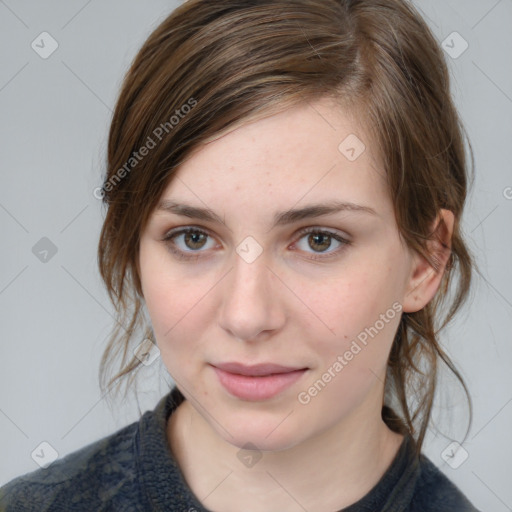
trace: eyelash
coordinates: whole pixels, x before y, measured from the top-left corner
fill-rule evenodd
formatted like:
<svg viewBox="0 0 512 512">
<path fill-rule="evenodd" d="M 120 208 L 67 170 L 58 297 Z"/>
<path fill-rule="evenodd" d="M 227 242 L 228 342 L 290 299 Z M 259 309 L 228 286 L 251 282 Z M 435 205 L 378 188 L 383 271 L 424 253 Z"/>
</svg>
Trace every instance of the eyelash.
<svg viewBox="0 0 512 512">
<path fill-rule="evenodd" d="M 200 234 L 211 237 L 209 233 L 199 228 L 191 227 L 185 228 L 178 228 L 167 233 L 162 240 L 176 257 L 181 260 L 196 260 L 202 257 L 201 251 L 190 251 L 184 252 L 176 248 L 175 243 L 171 240 L 181 235 L 191 233 Z M 317 255 L 307 257 L 307 259 L 314 260 L 325 260 L 339 255 L 351 242 L 335 232 L 316 228 L 304 228 L 297 233 L 297 243 L 306 235 L 312 234 L 317 235 L 325 235 L 343 244 L 338 249 L 328 253 L 317 253 Z"/>
</svg>

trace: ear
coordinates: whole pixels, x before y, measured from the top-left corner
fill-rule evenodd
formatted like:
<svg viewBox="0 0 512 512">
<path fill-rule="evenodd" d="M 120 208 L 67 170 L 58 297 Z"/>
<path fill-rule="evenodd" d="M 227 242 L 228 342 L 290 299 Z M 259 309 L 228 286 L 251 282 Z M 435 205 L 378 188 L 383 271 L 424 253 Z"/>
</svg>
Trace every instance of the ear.
<svg viewBox="0 0 512 512">
<path fill-rule="evenodd" d="M 451 254 L 451 241 L 454 224 L 454 213 L 448 210 L 441 209 L 437 217 L 432 226 L 433 235 L 431 240 L 427 243 L 427 247 L 431 255 L 434 262 L 434 266 L 430 265 L 428 261 L 418 253 L 414 252 L 408 284 L 403 301 L 403 311 L 407 313 L 415 312 L 420 310 L 428 304 L 434 297 L 440 285 Z"/>
</svg>

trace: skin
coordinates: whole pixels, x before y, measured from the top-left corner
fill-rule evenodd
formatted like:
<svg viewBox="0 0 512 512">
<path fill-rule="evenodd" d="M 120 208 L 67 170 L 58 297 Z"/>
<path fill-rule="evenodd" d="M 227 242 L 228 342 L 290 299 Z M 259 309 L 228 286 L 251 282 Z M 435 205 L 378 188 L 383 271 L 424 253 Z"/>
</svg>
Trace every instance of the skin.
<svg viewBox="0 0 512 512">
<path fill-rule="evenodd" d="M 403 438 L 389 429 L 381 419 L 386 362 L 401 315 L 397 313 L 306 405 L 297 398 L 319 380 L 365 328 L 373 325 L 398 302 L 406 313 L 420 310 L 435 296 L 450 250 L 431 243 L 442 268 L 436 273 L 423 258 L 407 249 L 399 234 L 380 159 L 371 139 L 353 117 L 325 98 L 244 124 L 199 148 L 181 167 L 161 198 L 213 210 L 224 220 L 220 224 L 155 210 L 141 237 L 139 268 L 143 292 L 162 360 L 186 399 L 168 421 L 168 442 L 190 488 L 209 510 L 226 512 L 274 510 L 332 512 L 358 501 L 378 482 L 396 455 Z M 296 383 L 275 397 L 261 401 L 246 401 L 228 394 L 209 363 L 236 361 L 248 364 L 269 362 L 308 370 Z M 375 214 L 347 210 L 270 229 L 275 212 L 338 199 L 375 209 Z M 356 134 L 367 148 L 355 161 L 349 161 L 337 148 L 349 134 Z M 248 235 L 255 239 L 263 252 L 250 264 L 235 251 Z M 169 241 L 161 240 L 173 228 L 188 226 L 199 228 L 210 236 L 189 240 L 182 234 Z M 450 211 L 440 211 L 440 238 L 448 246 L 454 219 Z M 303 228 L 325 229 L 350 241 L 345 245 L 329 237 L 316 240 L 298 231 Z M 238 455 L 252 453 L 259 460 L 249 468 Z M 173 246 L 198 259 L 180 259 L 170 251 Z M 257 450 L 239 452 L 249 441 Z"/>
</svg>

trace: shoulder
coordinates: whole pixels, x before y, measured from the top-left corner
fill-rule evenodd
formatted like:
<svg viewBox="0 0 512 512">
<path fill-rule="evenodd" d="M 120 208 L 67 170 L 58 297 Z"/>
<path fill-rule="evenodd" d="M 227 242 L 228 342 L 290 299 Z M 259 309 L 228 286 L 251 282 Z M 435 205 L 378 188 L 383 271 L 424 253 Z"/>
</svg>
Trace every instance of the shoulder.
<svg viewBox="0 0 512 512">
<path fill-rule="evenodd" d="M 412 512 L 440 512 L 444 511 L 457 512 L 479 512 L 469 501 L 458 487 L 426 457 L 423 454 L 420 458 L 420 470 L 416 484 L 414 493 L 409 510 Z"/>
<path fill-rule="evenodd" d="M 104 438 L 90 444 L 55 461 L 48 468 L 42 468 L 16 478 L 0 488 L 0 512 L 23 512 L 60 510 L 68 512 L 87 510 L 103 510 L 101 504 L 113 500 L 120 496 L 133 493 L 136 482 L 136 459 L 135 455 L 139 422 L 135 422 Z"/>
</svg>

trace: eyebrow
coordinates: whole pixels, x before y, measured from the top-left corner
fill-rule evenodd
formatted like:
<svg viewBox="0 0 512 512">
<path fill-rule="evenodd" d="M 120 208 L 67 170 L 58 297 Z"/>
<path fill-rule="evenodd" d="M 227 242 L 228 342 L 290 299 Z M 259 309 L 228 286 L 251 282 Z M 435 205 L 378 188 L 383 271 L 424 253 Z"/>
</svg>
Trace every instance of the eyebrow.
<svg viewBox="0 0 512 512">
<path fill-rule="evenodd" d="M 332 214 L 344 211 L 369 214 L 378 216 L 377 212 L 371 207 L 348 202 L 331 201 L 323 204 L 312 204 L 299 209 L 291 209 L 274 214 L 272 228 L 291 224 L 303 220 Z M 158 206 L 157 210 L 204 221 L 215 222 L 225 224 L 225 221 L 217 214 L 210 209 L 177 203 L 170 200 L 164 200 Z"/>
</svg>

